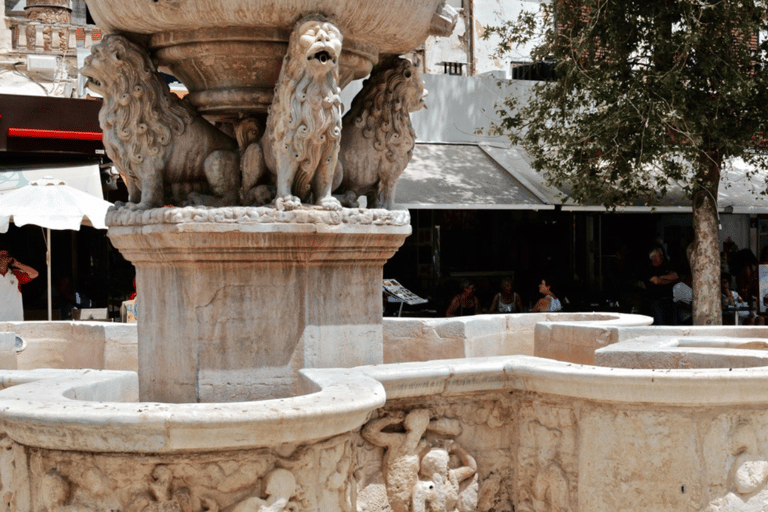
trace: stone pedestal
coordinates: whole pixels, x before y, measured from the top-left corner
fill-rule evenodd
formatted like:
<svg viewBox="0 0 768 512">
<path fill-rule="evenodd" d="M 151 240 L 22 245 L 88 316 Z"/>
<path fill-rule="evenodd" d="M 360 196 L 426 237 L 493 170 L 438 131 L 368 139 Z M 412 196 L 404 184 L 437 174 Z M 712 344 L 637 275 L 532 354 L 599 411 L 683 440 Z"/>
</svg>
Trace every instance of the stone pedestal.
<svg viewBox="0 0 768 512">
<path fill-rule="evenodd" d="M 382 264 L 395 253 L 411 230 L 407 211 L 345 209 L 338 213 L 308 207 L 287 213 L 270 208 L 224 208 L 167 208 L 145 211 L 114 210 L 108 214 L 109 239 L 135 267 L 137 272 L 140 401 L 179 402 L 227 402 L 286 397 L 296 394 L 299 368 L 346 367 L 382 363 Z"/>
</svg>

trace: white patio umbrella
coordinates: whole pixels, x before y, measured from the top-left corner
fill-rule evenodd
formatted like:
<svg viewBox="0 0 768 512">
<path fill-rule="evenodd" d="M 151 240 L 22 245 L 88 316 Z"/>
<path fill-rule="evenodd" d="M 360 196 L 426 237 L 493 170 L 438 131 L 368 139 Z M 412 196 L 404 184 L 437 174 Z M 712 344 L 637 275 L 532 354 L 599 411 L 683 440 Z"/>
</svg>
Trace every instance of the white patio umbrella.
<svg viewBox="0 0 768 512">
<path fill-rule="evenodd" d="M 46 177 L 19 188 L 0 195 L 0 233 L 7 232 L 10 221 L 20 227 L 30 223 L 45 228 L 46 257 L 48 288 L 48 319 L 52 320 L 51 259 L 50 229 L 59 230 L 63 229 L 80 230 L 81 223 L 99 229 L 106 229 L 105 219 L 107 210 L 113 204 L 109 202 L 66 185 L 64 181 Z"/>
</svg>

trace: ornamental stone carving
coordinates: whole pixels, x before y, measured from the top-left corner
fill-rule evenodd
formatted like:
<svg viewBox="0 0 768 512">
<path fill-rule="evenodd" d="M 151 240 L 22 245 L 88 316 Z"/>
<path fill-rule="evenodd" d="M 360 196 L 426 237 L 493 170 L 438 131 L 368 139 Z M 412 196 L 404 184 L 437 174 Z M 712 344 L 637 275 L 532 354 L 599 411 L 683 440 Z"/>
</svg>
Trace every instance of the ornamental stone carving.
<svg viewBox="0 0 768 512">
<path fill-rule="evenodd" d="M 193 508 L 191 502 L 192 498 L 190 490 L 186 487 L 174 486 L 174 476 L 172 470 L 164 465 L 157 465 L 152 472 L 150 480 L 147 485 L 148 489 L 137 494 L 128 508 L 128 512 L 191 512 Z M 206 503 L 205 510 L 219 510 L 209 499 L 204 499 Z"/>
<path fill-rule="evenodd" d="M 556 428 L 551 428 L 536 421 L 528 423 L 526 433 L 534 439 L 538 450 L 538 456 L 534 464 L 534 478 L 523 485 L 525 498 L 519 506 L 520 510 L 535 512 L 571 512 L 569 480 L 560 463 L 559 458 L 560 440 L 563 436 L 562 431 Z"/>
<path fill-rule="evenodd" d="M 240 184 L 239 153 L 236 141 L 223 133 L 197 114 L 186 102 L 171 94 L 146 52 L 120 35 L 106 35 L 100 44 L 94 46 L 81 72 L 88 80 L 88 87 L 105 97 L 99 116 L 106 152 L 115 164 L 128 188 L 130 202 L 140 209 L 159 207 L 169 203 L 178 204 L 200 201 L 199 196 L 213 196 L 214 201 L 206 201 L 210 205 L 237 205 L 237 193 Z"/>
<path fill-rule="evenodd" d="M 515 510 L 519 512 L 576 512 L 576 487 L 578 480 L 577 418 L 572 410 L 557 402 L 530 400 L 524 397 L 517 414 L 520 422 L 519 429 L 519 444 L 517 450 L 517 464 Z"/>
<path fill-rule="evenodd" d="M 296 491 L 296 479 L 290 471 L 283 469 L 274 469 L 264 477 L 264 497 L 251 497 L 223 510 L 226 512 L 295 512 L 299 509 L 297 503 L 291 500 Z"/>
<path fill-rule="evenodd" d="M 332 22 L 320 16 L 308 16 L 297 23 L 289 39 L 288 48 L 275 89 L 274 98 L 268 112 L 266 131 L 259 145 L 253 144 L 246 149 L 243 158 L 243 187 L 241 198 L 251 197 L 260 204 L 267 196 L 251 191 L 255 187 L 275 183 L 277 196 L 275 202 L 278 209 L 292 210 L 304 203 L 312 202 L 328 209 L 340 209 L 340 204 L 331 194 L 334 185 L 341 132 L 341 117 L 342 109 L 339 84 L 339 62 L 342 46 L 342 35 Z"/>
<path fill-rule="evenodd" d="M 201 454 L 150 455 L 32 450 L 28 463 L 23 453 L 28 449 L 22 446 L 9 461 L 0 460 L 0 466 L 5 504 L 3 510 L 49 512 L 121 511 L 128 512 L 264 512 L 291 511 L 355 512 L 355 492 L 352 464 L 351 434 L 345 434 L 307 445 Z M 22 476 L 21 481 L 13 482 L 13 472 Z"/>
<path fill-rule="evenodd" d="M 369 511 L 384 510 L 386 504 L 394 512 L 464 512 L 476 509 L 478 497 L 477 466 L 475 460 L 452 438 L 461 434 L 461 426 L 457 419 L 446 418 L 430 419 L 431 411 L 426 409 L 415 409 L 408 412 L 394 411 L 387 415 L 370 421 L 362 429 L 362 437 L 371 444 L 384 448 L 380 469 L 382 477 L 382 485 L 375 482 L 363 482 L 364 487 L 358 497 L 359 509 Z"/>
<path fill-rule="evenodd" d="M 765 510 L 768 505 L 768 457 L 759 441 L 755 426 L 745 420 L 737 420 L 730 432 L 730 442 L 729 457 L 730 461 L 726 483 L 728 491 L 726 495 L 711 502 L 706 512 L 756 512 Z"/>
<path fill-rule="evenodd" d="M 476 476 L 477 466 L 476 461 L 459 444 L 452 440 L 448 440 L 442 447 L 432 447 L 422 457 L 420 462 L 419 479 L 414 492 L 412 512 L 422 512 L 426 511 L 435 512 L 467 512 L 474 511 L 477 504 L 477 496 L 476 487 L 467 493 L 462 493 L 462 483 Z M 452 468 L 450 464 L 452 455 L 459 459 L 459 465 Z"/>
<path fill-rule="evenodd" d="M 348 113 L 344 116 L 339 161 L 343 171 L 343 179 L 335 194 L 342 196 L 342 202 L 345 206 L 356 207 L 358 196 L 367 195 L 367 207 L 393 209 L 396 183 L 411 159 L 416 137 L 409 114 L 426 107 L 424 100 L 427 94 L 417 66 L 406 59 L 395 57 L 389 59 L 377 66 L 353 101 Z"/>
<path fill-rule="evenodd" d="M 27 46 L 27 50 L 31 51 L 35 50 L 37 37 L 36 34 L 36 25 L 28 24 L 25 29 L 26 42 Z"/>
</svg>

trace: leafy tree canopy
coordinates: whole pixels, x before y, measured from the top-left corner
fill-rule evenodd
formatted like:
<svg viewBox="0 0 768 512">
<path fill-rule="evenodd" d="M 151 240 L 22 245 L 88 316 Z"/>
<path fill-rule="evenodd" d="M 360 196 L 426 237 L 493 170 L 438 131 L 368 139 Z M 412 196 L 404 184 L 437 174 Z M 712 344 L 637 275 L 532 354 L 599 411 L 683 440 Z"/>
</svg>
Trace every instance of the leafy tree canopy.
<svg viewBox="0 0 768 512">
<path fill-rule="evenodd" d="M 527 148 L 537 169 L 544 171 L 549 182 L 565 186 L 576 201 L 596 200 L 610 207 L 631 203 L 639 196 L 663 196 L 671 178 L 684 184 L 690 194 L 701 187 L 716 195 L 720 166 L 727 159 L 737 156 L 756 163 L 765 162 L 766 154 L 759 148 L 762 134 L 768 124 L 768 40 L 765 36 L 768 14 L 765 1 L 735 0 L 554 0 L 541 5 L 539 13 L 524 13 L 520 18 L 486 30 L 485 37 L 495 34 L 501 37 L 500 53 L 539 38 L 531 57 L 536 61 L 549 60 L 555 62 L 556 81 L 536 83 L 529 99 L 509 98 L 498 106 L 501 121 L 493 129 Z M 701 170 L 705 168 L 716 169 L 715 176 Z"/>
</svg>

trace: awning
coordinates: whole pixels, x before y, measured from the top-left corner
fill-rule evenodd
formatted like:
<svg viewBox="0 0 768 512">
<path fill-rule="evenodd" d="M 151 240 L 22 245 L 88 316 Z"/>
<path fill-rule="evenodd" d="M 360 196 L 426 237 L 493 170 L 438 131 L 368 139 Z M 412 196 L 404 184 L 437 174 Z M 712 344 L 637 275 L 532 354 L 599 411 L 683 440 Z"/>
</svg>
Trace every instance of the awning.
<svg viewBox="0 0 768 512">
<path fill-rule="evenodd" d="M 104 153 L 102 138 L 98 117 L 101 106 L 101 100 L 63 98 L 59 97 L 0 94 L 0 153 L 5 152 L 20 154 L 53 154 L 84 155 L 90 157 Z"/>
<path fill-rule="evenodd" d="M 757 214 L 768 214 L 768 197 L 765 193 L 768 182 L 768 171 L 746 163 L 741 159 L 733 159 L 725 164 L 721 172 L 721 179 L 718 191 L 718 211 L 726 213 Z M 616 208 L 615 212 L 634 213 L 652 212 L 663 213 L 692 213 L 692 202 L 686 195 L 681 184 L 671 181 L 667 194 L 656 203 L 643 204 L 640 200 L 635 205 Z M 596 204 L 579 204 L 567 203 L 562 206 L 562 211 L 586 211 L 603 212 L 607 210 L 604 206 Z"/>
<path fill-rule="evenodd" d="M 99 165 L 92 163 L 87 164 L 37 167 L 38 166 L 10 167 L 0 167 L 0 195 L 11 190 L 22 187 L 33 181 L 47 177 L 63 180 L 67 185 L 99 198 L 104 199 L 102 190 Z"/>
<path fill-rule="evenodd" d="M 740 159 L 735 159 L 721 171 L 721 180 L 718 192 L 718 210 L 733 213 L 763 214 L 768 213 L 768 196 L 766 192 L 768 181 L 768 170 L 760 169 L 746 163 Z"/>
<path fill-rule="evenodd" d="M 465 144 L 416 143 L 410 163 L 399 179 L 396 194 L 397 206 L 412 209 L 497 209 L 552 210 L 555 204 L 548 193 L 543 192 L 530 175 L 535 173 L 516 150 L 509 150 L 502 156 L 491 145 Z"/>
</svg>

